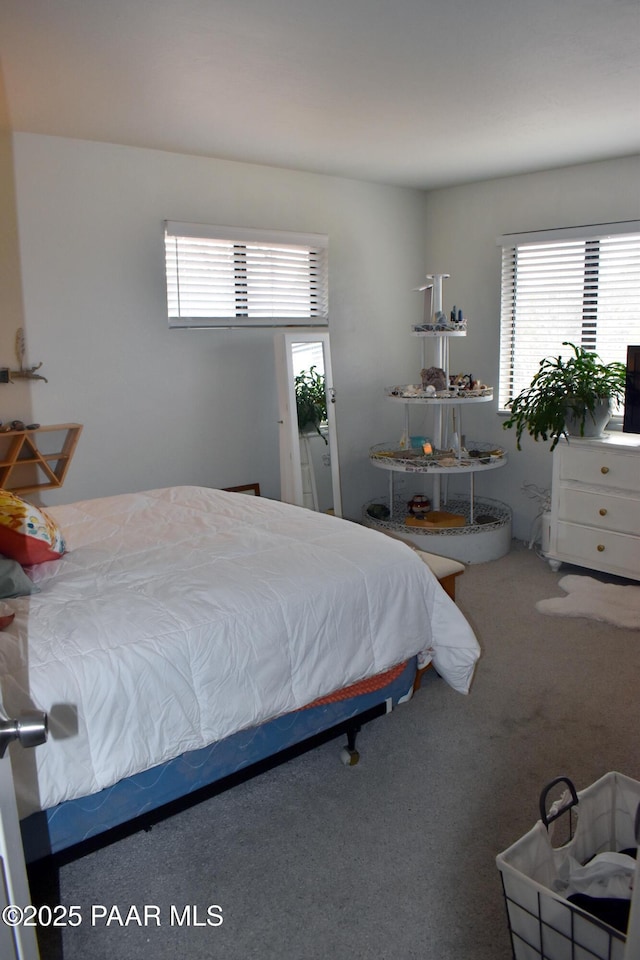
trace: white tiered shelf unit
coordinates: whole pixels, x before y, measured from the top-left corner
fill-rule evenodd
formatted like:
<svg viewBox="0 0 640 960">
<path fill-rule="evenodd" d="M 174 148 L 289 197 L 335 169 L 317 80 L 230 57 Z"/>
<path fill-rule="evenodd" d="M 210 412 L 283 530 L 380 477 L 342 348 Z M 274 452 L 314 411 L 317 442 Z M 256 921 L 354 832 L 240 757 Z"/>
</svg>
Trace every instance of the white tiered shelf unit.
<svg viewBox="0 0 640 960">
<path fill-rule="evenodd" d="M 509 551 L 511 539 L 511 510 L 506 504 L 490 499 L 477 497 L 475 491 L 475 474 L 501 468 L 507 463 L 503 449 L 489 443 L 470 441 L 462 447 L 462 411 L 464 407 L 493 401 L 493 388 L 481 386 L 476 389 L 454 387 L 433 393 L 410 385 L 386 388 L 386 399 L 404 407 L 404 426 L 401 442 L 379 444 L 370 449 L 370 464 L 389 473 L 389 490 L 387 500 L 378 499 L 364 505 L 363 520 L 367 525 L 394 533 L 422 549 L 463 562 L 481 562 L 501 557 Z M 431 513 L 424 516 L 429 525 L 430 515 L 438 519 L 438 526 L 412 525 L 407 502 L 395 490 L 394 477 L 400 473 L 431 477 Z M 432 348 L 434 366 L 444 371 L 447 386 L 450 385 L 449 340 L 466 336 L 466 322 L 462 321 L 451 328 L 437 329 L 439 323 L 425 323 L 411 333 L 422 340 L 422 366 L 426 366 L 427 344 Z M 411 446 L 410 411 L 415 406 L 433 411 L 433 435 L 430 439 L 431 450 Z M 433 275 L 433 320 L 442 316 L 442 281 L 447 275 Z M 448 478 L 465 474 L 470 478 L 468 495 L 448 495 Z M 440 514 L 454 514 L 450 526 Z M 455 425 L 449 435 L 449 416 Z"/>
</svg>

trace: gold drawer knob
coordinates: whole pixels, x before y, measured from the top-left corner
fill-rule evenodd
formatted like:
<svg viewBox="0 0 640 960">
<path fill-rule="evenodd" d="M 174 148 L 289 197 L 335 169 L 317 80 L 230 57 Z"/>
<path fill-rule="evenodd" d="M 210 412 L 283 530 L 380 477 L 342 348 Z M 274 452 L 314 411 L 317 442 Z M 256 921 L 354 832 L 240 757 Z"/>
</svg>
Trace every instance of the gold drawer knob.
<svg viewBox="0 0 640 960">
<path fill-rule="evenodd" d="M 597 547 L 598 552 L 604 552 L 605 548 L 605 546 L 601 544 L 600 543 Z"/>
<path fill-rule="evenodd" d="M 603 474 L 607 474 L 609 471 L 609 467 L 605 466 L 602 466 L 601 469 L 601 473 Z"/>
<path fill-rule="evenodd" d="M 607 510 L 606 508 L 600 508 L 599 512 L 600 516 L 606 516 L 608 511 Z"/>
</svg>

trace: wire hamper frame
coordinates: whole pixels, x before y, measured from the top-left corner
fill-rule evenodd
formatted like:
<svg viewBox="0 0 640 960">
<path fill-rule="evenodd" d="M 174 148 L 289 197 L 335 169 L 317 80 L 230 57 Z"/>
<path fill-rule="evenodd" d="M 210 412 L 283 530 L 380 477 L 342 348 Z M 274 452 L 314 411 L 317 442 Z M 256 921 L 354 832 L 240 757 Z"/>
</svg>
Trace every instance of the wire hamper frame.
<svg viewBox="0 0 640 960">
<path fill-rule="evenodd" d="M 566 782 L 573 792 L 571 801 L 562 805 L 553 816 L 541 818 L 529 832 L 496 857 L 496 864 L 500 871 L 514 960 L 640 960 L 640 943 L 633 931 L 638 926 L 633 921 L 640 903 L 639 885 L 640 861 L 636 866 L 635 895 L 632 899 L 628 929 L 625 933 L 567 899 L 552 887 L 558 878 L 560 865 L 570 856 L 582 863 L 605 851 L 616 851 L 637 846 L 640 823 L 640 783 L 617 773 L 609 773 L 582 791 L 576 792 L 568 778 L 556 778 L 541 794 L 541 807 L 550 787 L 562 781 Z M 552 847 L 548 834 L 549 823 L 575 806 L 578 812 L 578 824 L 575 835 L 566 843 L 556 848 Z"/>
<path fill-rule="evenodd" d="M 569 917 L 569 930 L 561 930 L 550 921 L 543 919 L 544 911 L 544 899 L 548 891 L 536 891 L 537 901 L 537 912 L 531 912 L 516 901 L 511 899 L 505 889 L 504 875 L 502 875 L 503 890 L 507 907 L 508 925 L 512 943 L 513 955 L 516 960 L 555 960 L 555 956 L 566 956 L 574 960 L 625 960 L 626 936 L 603 922 L 567 901 L 564 907 Z M 516 908 L 529 914 L 538 929 L 540 950 L 512 925 L 512 915 L 510 904 L 512 909 Z M 582 922 L 588 924 L 590 937 L 598 940 L 593 949 L 578 941 L 579 933 L 575 926 Z M 571 952 L 557 953 L 563 943 L 571 948 Z M 601 939 L 595 934 L 595 928 L 599 928 L 602 933 Z"/>
</svg>

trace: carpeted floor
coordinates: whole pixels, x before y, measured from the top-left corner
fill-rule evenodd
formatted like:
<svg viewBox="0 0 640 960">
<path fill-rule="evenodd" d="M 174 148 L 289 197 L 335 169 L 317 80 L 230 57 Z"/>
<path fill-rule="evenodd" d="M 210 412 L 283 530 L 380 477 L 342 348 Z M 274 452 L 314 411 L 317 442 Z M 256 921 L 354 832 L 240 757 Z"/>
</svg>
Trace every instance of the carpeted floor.
<svg viewBox="0 0 640 960">
<path fill-rule="evenodd" d="M 201 805 L 61 869 L 62 903 L 81 905 L 83 924 L 63 931 L 64 960 L 171 960 L 183 956 L 192 960 L 357 960 L 361 958 L 419 960 L 508 960 L 511 954 L 496 856 L 536 822 L 539 789 L 556 775 L 570 775 L 579 789 L 613 768 L 640 780 L 639 723 L 640 646 L 638 633 L 589 620 L 544 616 L 535 610 L 536 601 L 559 594 L 557 583 L 572 567 L 555 573 L 531 551 L 517 543 L 502 560 L 471 566 L 458 581 L 459 604 L 476 630 L 483 652 L 469 697 L 455 693 L 432 671 L 411 703 L 367 726 L 359 737 L 360 765 L 346 769 L 339 760 L 340 741 L 329 743 Z M 118 906 L 123 918 L 131 905 L 159 907 L 148 925 L 90 922 L 92 905 Z M 191 926 L 171 924 L 171 904 L 181 914 L 191 904 Z M 221 926 L 206 925 L 208 905 L 219 905 L 224 921 Z M 43 941 L 43 960 L 59 956 L 53 944 Z"/>
</svg>

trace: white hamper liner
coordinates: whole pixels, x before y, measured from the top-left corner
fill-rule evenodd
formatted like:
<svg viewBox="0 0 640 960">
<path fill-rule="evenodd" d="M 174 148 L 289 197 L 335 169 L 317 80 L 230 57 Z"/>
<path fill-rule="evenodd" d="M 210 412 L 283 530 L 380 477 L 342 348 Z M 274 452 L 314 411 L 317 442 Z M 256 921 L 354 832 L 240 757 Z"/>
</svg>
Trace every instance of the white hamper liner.
<svg viewBox="0 0 640 960">
<path fill-rule="evenodd" d="M 635 891 L 627 934 L 623 933 L 572 903 L 555 890 L 564 888 L 560 872 L 570 856 L 582 865 L 603 852 L 618 852 L 638 846 L 637 832 L 640 820 L 640 783 L 616 772 L 610 772 L 582 791 L 576 792 L 568 778 L 558 778 L 544 790 L 541 799 L 541 820 L 524 836 L 495 859 L 502 878 L 513 950 L 514 960 L 640 960 L 640 939 L 637 932 L 640 913 L 640 866 L 636 865 Z M 578 815 L 575 836 L 562 846 L 554 849 L 549 836 L 548 824 L 576 805 Z M 565 781 L 569 788 L 569 799 L 556 806 L 547 817 L 544 813 L 544 801 L 551 786 Z"/>
</svg>

